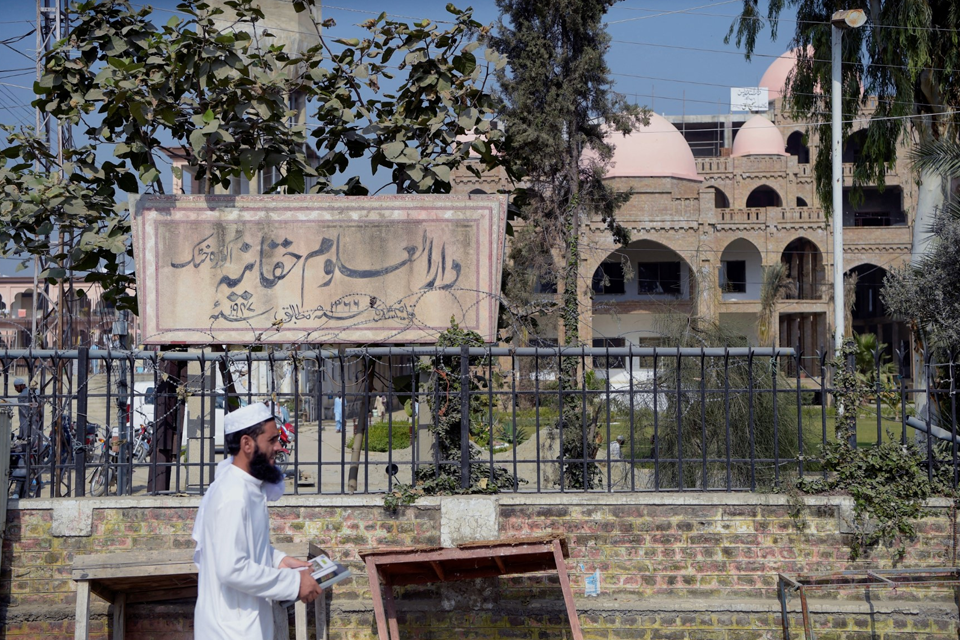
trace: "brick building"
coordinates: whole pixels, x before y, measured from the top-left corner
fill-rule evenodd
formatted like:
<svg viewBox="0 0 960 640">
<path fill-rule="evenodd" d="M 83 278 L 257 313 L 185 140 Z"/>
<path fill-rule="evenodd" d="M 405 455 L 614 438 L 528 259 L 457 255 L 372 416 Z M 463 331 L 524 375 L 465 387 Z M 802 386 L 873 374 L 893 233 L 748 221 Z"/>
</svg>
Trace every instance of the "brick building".
<svg viewBox="0 0 960 640">
<path fill-rule="evenodd" d="M 792 121 L 784 108 L 783 90 L 796 56 L 790 51 L 773 62 L 760 81 L 771 99 L 767 113 L 706 116 L 651 116 L 649 124 L 626 136 L 614 135 L 616 149 L 606 179 L 620 191 L 632 190 L 634 195 L 618 214 L 619 221 L 631 231 L 632 242 L 624 248 L 616 245 L 599 217 L 582 226 L 580 283 L 581 336 L 592 336 L 593 346 L 661 345 L 664 325 L 675 321 L 678 314 L 714 321 L 753 345 L 760 345 L 757 328 L 764 268 L 779 263 L 785 263 L 791 284 L 776 306 L 771 343 L 800 348 L 807 357 L 831 343 L 833 310 L 832 289 L 832 232 L 816 195 L 812 160 L 819 142 L 812 127 Z M 862 145 L 869 109 L 846 141 L 844 155 L 844 266 L 846 274 L 858 274 L 852 312 L 854 331 L 876 333 L 889 352 L 911 338 L 904 325 L 886 317 L 879 293 L 886 270 L 909 262 L 917 193 L 904 152 L 886 176 L 886 187 L 864 186 L 862 202 L 851 203 L 853 164 Z M 462 171 L 455 192 L 472 194 L 497 189 L 495 175 L 478 179 Z M 809 375 L 820 374 L 814 357 L 803 366 Z"/>
</svg>

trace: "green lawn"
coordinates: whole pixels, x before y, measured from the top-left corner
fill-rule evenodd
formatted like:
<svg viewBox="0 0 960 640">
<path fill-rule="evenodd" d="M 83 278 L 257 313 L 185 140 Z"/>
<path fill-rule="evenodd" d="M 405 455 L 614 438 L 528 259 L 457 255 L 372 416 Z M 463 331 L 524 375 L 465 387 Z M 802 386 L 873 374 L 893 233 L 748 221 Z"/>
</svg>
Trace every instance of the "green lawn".
<svg viewBox="0 0 960 640">
<path fill-rule="evenodd" d="M 858 413 L 857 422 L 857 438 L 859 446 L 871 446 L 877 443 L 877 416 L 875 407 L 861 407 Z M 809 436 L 813 436 L 818 440 L 822 439 L 823 421 L 821 406 L 808 406 L 803 408 L 803 423 L 805 433 Z M 887 432 L 891 432 L 894 438 L 899 439 L 902 429 L 900 421 L 882 418 L 880 423 L 884 441 L 888 438 Z M 835 408 L 829 406 L 826 410 L 826 431 L 828 440 L 835 440 Z"/>
<path fill-rule="evenodd" d="M 649 445 L 653 434 L 652 415 L 647 409 L 646 415 L 638 411 L 634 420 L 635 431 L 633 441 L 638 457 L 649 456 Z M 858 413 L 857 428 L 858 442 L 860 446 L 873 446 L 877 440 L 877 423 L 875 407 L 861 407 Z M 601 416 L 600 434 L 604 445 L 622 434 L 626 440 L 626 448 L 630 448 L 630 420 L 628 416 L 612 414 L 608 433 L 605 415 Z M 823 425 L 822 410 L 820 406 L 806 406 L 801 410 L 806 443 L 819 442 L 822 437 Z M 516 422 L 521 432 L 520 442 L 532 436 L 537 428 L 537 418 L 534 409 L 516 411 Z M 888 430 L 896 438 L 900 438 L 901 428 L 900 421 L 883 418 L 881 422 L 884 441 Z M 826 428 L 827 438 L 831 441 L 835 439 L 835 408 L 826 407 Z M 541 408 L 538 425 L 542 429 L 552 426 L 556 420 L 556 411 Z M 509 425 L 513 419 L 513 413 L 509 411 L 495 412 L 495 417 L 501 425 Z"/>
</svg>

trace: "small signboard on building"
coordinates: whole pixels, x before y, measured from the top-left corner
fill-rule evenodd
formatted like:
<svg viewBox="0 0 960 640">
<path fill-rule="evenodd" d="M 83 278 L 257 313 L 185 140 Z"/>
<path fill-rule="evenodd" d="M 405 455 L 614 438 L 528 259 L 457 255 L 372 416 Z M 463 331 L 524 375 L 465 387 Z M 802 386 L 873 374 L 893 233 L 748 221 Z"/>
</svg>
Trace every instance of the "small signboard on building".
<svg viewBox="0 0 960 640">
<path fill-rule="evenodd" d="M 740 88 L 731 88 L 731 111 L 736 112 L 766 112 L 769 106 L 768 91 L 767 87 L 744 87 Z"/>
<path fill-rule="evenodd" d="M 495 342 L 507 206 L 505 195 L 355 197 L 274 195 L 270 196 L 144 196 L 131 201 L 140 316 L 144 344 L 361 343 L 432 343 L 454 318 L 463 328 L 477 331 L 487 342 Z"/>
</svg>

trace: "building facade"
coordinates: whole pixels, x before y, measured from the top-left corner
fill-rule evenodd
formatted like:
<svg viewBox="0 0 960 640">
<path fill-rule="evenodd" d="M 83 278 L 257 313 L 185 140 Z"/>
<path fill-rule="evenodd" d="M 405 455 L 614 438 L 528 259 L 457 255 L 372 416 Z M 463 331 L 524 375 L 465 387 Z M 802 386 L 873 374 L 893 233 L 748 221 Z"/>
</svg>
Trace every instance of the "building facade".
<svg viewBox="0 0 960 640">
<path fill-rule="evenodd" d="M 685 117 L 652 115 L 649 123 L 626 136 L 614 135 L 611 141 L 616 147 L 606 180 L 618 190 L 634 193 L 617 218 L 631 232 L 632 243 L 617 247 L 601 219 L 587 221 L 581 239 L 581 336 L 592 336 L 593 346 L 662 345 L 681 317 L 715 324 L 751 345 L 799 347 L 804 355 L 804 374 L 819 376 L 816 353 L 832 344 L 833 297 L 832 292 L 832 232 L 816 194 L 812 162 L 818 147 L 812 126 L 792 121 L 785 113 L 782 94 L 796 56 L 788 52 L 775 61 L 760 80 L 771 98 L 767 113 Z M 895 167 L 887 172 L 885 188 L 864 186 L 862 199 L 851 199 L 854 165 L 870 114 L 868 110 L 846 141 L 844 153 L 844 271 L 857 281 L 847 285 L 852 292 L 852 331 L 876 334 L 889 353 L 911 339 L 904 325 L 887 317 L 879 294 L 886 271 L 909 262 L 917 193 L 905 153 L 900 153 Z M 774 306 L 761 304 L 766 270 L 779 263 L 785 266 L 787 282 Z M 456 191 L 469 194 L 496 189 L 497 179 L 460 175 Z M 759 335 L 760 313 L 772 313 L 766 335 Z"/>
</svg>

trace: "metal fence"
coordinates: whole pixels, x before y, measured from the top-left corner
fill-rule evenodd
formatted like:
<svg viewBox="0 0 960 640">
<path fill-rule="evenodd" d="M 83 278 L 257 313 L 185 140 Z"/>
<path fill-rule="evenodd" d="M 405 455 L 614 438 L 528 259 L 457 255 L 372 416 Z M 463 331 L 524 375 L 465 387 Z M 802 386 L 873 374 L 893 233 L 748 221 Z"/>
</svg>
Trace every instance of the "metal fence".
<svg viewBox="0 0 960 640">
<path fill-rule="evenodd" d="M 99 351 L 0 351 L 2 395 L 13 415 L 14 442 L 10 456 L 9 493 L 18 497 L 153 494 L 202 494 L 214 478 L 215 465 L 223 458 L 223 417 L 230 408 L 253 402 L 272 402 L 285 427 L 284 452 L 277 461 L 287 474 L 287 494 L 382 493 L 451 473 L 462 484 L 518 492 L 750 491 L 771 489 L 805 475 L 822 473 L 820 447 L 835 438 L 831 363 L 822 355 L 807 356 L 794 349 L 554 348 L 395 348 L 326 351 L 133 352 Z M 947 363 L 924 362 L 921 368 L 928 382 L 922 390 L 897 374 L 908 369 L 901 353 L 892 365 L 875 353 L 874 365 L 860 371 L 872 390 L 858 411 L 857 445 L 874 446 L 890 439 L 918 443 L 931 475 L 943 464 L 958 468 L 954 359 Z M 342 425 L 334 419 L 336 396 L 343 398 Z M 12 384 L 19 375 L 30 387 L 19 394 Z M 438 446 L 437 429 L 450 431 L 440 440 L 456 447 Z M 561 384 L 562 368 L 577 380 Z"/>
</svg>

